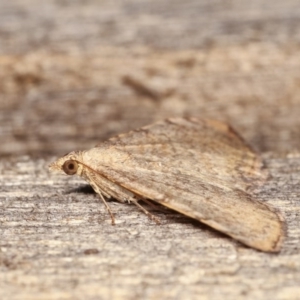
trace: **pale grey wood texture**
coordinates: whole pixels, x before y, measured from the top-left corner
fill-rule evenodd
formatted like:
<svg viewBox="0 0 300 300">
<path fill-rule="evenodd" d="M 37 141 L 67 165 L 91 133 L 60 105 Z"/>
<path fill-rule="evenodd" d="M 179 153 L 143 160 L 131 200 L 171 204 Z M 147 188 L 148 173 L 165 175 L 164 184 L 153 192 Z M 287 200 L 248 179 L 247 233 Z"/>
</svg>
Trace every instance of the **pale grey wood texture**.
<svg viewBox="0 0 300 300">
<path fill-rule="evenodd" d="M 174 299 L 299 299 L 300 265 L 299 209 L 300 167 L 300 83 L 300 9 L 298 0 L 276 1 L 261 0 L 249 1 L 172 0 L 116 1 L 60 1 L 17 0 L 0 2 L 0 206 L 1 219 L 0 228 L 0 299 Z M 115 134 L 127 131 L 165 118 L 177 116 L 192 116 L 217 119 L 229 122 L 258 152 L 263 152 L 273 177 L 262 192 L 263 198 L 282 211 L 287 221 L 287 237 L 280 255 L 265 254 L 247 248 L 220 234 L 181 215 L 166 210 L 154 212 L 162 219 L 162 226 L 152 223 L 133 206 L 110 202 L 116 214 L 118 224 L 113 227 L 103 205 L 80 179 L 50 176 L 45 168 L 52 155 L 59 156 L 74 149 L 87 149 Z M 97 249 L 94 254 L 84 254 L 88 249 Z"/>
<path fill-rule="evenodd" d="M 273 176 L 261 193 L 261 198 L 279 209 L 287 220 L 287 236 L 280 254 L 274 255 L 263 253 L 246 247 L 195 221 L 169 210 L 155 211 L 150 207 L 146 207 L 160 219 L 162 224 L 158 225 L 151 221 L 133 205 L 128 205 L 115 202 L 109 203 L 116 215 L 116 225 L 112 227 L 110 218 L 104 206 L 95 194 L 78 178 L 74 177 L 49 175 L 46 169 L 49 160 L 32 160 L 27 157 L 2 161 L 0 167 L 1 193 L 0 197 L 1 209 L 0 219 L 1 229 L 1 266 L 0 270 L 1 299 L 158 299 L 235 299 L 298 299 L 300 292 L 300 248 L 299 244 L 300 228 L 299 214 L 300 206 L 300 155 L 292 157 L 267 158 L 266 162 Z M 96 249 L 95 254 L 85 254 L 90 249 Z"/>
<path fill-rule="evenodd" d="M 299 0 L 277 1 L 258 0 L 252 1 L 211 1 L 207 0 L 171 1 L 150 0 L 146 1 L 94 1 L 59 1 L 18 0 L 9 2 L 0 0 L 0 123 L 1 154 L 63 154 L 83 145 L 88 148 L 114 134 L 127 131 L 168 117 L 181 116 L 207 117 L 228 121 L 252 144 L 260 151 L 287 151 L 300 148 L 300 137 L 298 129 L 300 125 L 300 61 L 299 57 L 300 5 Z"/>
</svg>

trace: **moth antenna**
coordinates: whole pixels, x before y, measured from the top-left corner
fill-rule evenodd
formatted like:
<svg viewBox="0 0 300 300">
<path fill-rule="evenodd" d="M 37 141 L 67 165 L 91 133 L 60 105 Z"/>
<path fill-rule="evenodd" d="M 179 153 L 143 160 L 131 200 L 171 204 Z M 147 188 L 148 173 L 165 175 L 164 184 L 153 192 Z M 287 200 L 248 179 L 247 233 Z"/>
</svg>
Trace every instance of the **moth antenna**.
<svg viewBox="0 0 300 300">
<path fill-rule="evenodd" d="M 110 215 L 112 221 L 112 225 L 115 225 L 115 219 L 113 214 L 109 206 L 105 200 L 102 194 L 99 192 L 98 194 L 100 197 L 102 201 L 106 207 L 106 208 Z"/>
<path fill-rule="evenodd" d="M 160 224 L 160 220 L 152 214 L 145 209 L 144 207 L 139 204 L 137 200 L 131 200 L 133 204 L 134 204 L 142 210 L 150 219 L 154 221 L 158 224 Z M 143 198 L 143 202 L 144 200 L 147 204 L 147 200 L 146 202 Z"/>
</svg>

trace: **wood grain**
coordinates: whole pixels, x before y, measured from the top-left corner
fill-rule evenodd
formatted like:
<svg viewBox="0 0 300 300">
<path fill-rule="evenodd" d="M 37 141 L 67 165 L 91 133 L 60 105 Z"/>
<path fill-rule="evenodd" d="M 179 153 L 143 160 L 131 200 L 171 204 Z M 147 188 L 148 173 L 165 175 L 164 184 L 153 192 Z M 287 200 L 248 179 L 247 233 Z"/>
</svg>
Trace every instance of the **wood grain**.
<svg viewBox="0 0 300 300">
<path fill-rule="evenodd" d="M 260 199 L 281 210 L 287 221 L 287 237 L 280 254 L 273 255 L 262 253 L 246 247 L 195 221 L 169 210 L 155 210 L 151 207 L 146 208 L 156 214 L 162 222 L 161 226 L 154 224 L 133 205 L 126 205 L 116 202 L 108 203 L 116 213 L 116 225 L 112 226 L 105 208 L 96 195 L 82 180 L 67 176 L 50 176 L 46 167 L 53 158 L 36 160 L 32 160 L 27 157 L 2 161 L 0 167 L 1 192 L 0 196 L 1 247 L 0 262 L 1 299 L 72 299 L 76 298 L 127 299 L 141 298 L 154 299 L 159 294 L 162 299 L 189 298 L 216 298 L 220 295 L 231 298 L 254 298 L 297 299 L 300 292 L 299 284 L 300 276 L 300 250 L 299 246 L 300 226 L 299 221 L 300 199 L 300 153 L 296 156 L 274 157 L 266 157 L 266 164 L 271 173 L 272 178 L 260 193 Z"/>
<path fill-rule="evenodd" d="M 5 156 L 14 154 L 55 155 L 69 152 L 81 145 L 91 149 L 96 141 L 104 140 L 114 135 L 170 117 L 192 116 L 222 120 L 232 124 L 250 144 L 260 151 L 279 151 L 283 152 L 300 149 L 300 137 L 298 131 L 300 124 L 300 90 L 299 29 L 299 4 L 297 0 L 281 1 L 232 1 L 224 3 L 189 0 L 182 4 L 178 1 L 146 1 L 140 2 L 131 0 L 119 2 L 101 1 L 101 11 L 98 7 L 97 1 L 73 2 L 48 1 L 42 5 L 36 0 L 0 2 L 0 85 L 1 99 L 0 103 L 1 141 L 0 154 Z M 191 34 L 181 33 L 192 30 Z"/>
<path fill-rule="evenodd" d="M 15 0 L 0 2 L 0 198 L 1 205 L 0 246 L 0 299 L 20 299 L 168 299 L 299 299 L 300 265 L 299 250 L 300 124 L 300 67 L 299 52 L 300 9 L 298 0 L 211 1 L 207 0 L 168 1 L 152 0 L 101 1 L 101 10 L 98 1 Z M 272 176 L 261 195 L 262 199 L 283 211 L 287 224 L 287 237 L 280 255 L 263 254 L 244 247 L 204 226 L 171 211 L 154 211 L 165 222 L 160 226 L 153 224 L 132 206 L 110 202 L 119 223 L 113 228 L 103 206 L 92 191 L 79 179 L 64 177 L 51 177 L 46 170 L 48 163 L 56 157 L 75 149 L 88 149 L 114 135 L 163 119 L 174 116 L 211 118 L 229 122 L 258 152 L 263 152 Z"/>
</svg>

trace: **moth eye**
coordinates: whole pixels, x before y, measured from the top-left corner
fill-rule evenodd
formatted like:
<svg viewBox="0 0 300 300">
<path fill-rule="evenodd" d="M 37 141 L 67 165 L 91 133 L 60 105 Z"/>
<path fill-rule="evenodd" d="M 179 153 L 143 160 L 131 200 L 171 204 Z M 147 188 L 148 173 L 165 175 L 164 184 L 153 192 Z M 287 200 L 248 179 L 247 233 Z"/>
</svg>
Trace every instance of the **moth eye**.
<svg viewBox="0 0 300 300">
<path fill-rule="evenodd" d="M 76 174 L 78 167 L 78 163 L 74 160 L 69 160 L 65 161 L 65 162 L 62 167 L 64 172 L 69 175 L 72 175 Z"/>
</svg>

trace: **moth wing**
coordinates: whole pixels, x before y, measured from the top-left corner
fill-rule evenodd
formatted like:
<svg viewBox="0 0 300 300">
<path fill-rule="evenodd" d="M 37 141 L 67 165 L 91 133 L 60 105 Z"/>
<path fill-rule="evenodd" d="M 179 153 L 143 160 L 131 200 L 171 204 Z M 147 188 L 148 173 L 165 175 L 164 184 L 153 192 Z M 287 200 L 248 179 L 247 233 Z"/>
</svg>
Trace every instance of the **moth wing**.
<svg viewBox="0 0 300 300">
<path fill-rule="evenodd" d="M 248 188 L 263 181 L 264 175 L 261 171 L 261 162 L 255 154 L 233 130 L 225 124 L 212 121 L 193 119 L 170 119 L 114 138 L 86 152 L 84 157 L 85 164 L 92 166 L 93 171 L 113 182 L 138 195 L 155 201 L 202 222 L 252 247 L 265 251 L 277 252 L 280 248 L 282 233 L 282 225 L 279 215 L 264 204 L 255 200 L 246 192 Z"/>
<path fill-rule="evenodd" d="M 109 163 L 120 163 L 122 155 L 128 162 L 141 166 L 143 164 L 147 170 L 152 167 L 157 168 L 158 163 L 165 166 L 165 169 L 172 168 L 179 170 L 183 168 L 186 173 L 189 169 L 201 175 L 205 176 L 206 181 L 213 181 L 217 184 L 222 182 L 225 185 L 234 185 L 241 189 L 246 190 L 250 187 L 263 183 L 267 177 L 267 173 L 262 170 L 262 161 L 245 141 L 228 124 L 213 120 L 205 120 L 193 118 L 186 119 L 182 118 L 174 118 L 163 121 L 114 137 L 92 149 L 94 151 L 107 149 L 111 154 L 106 152 L 100 159 Z"/>
<path fill-rule="evenodd" d="M 144 169 L 137 170 L 137 169 L 124 168 L 120 177 L 118 170 L 113 170 L 105 175 L 117 184 L 132 192 L 145 198 L 151 199 L 181 213 L 196 219 L 252 247 L 265 251 L 275 252 L 279 250 L 281 245 L 282 227 L 280 217 L 266 205 L 254 199 L 248 193 L 236 189 L 232 190 L 228 190 L 211 184 L 204 183 L 195 178 L 183 176 L 177 176 L 174 181 L 174 174 L 149 171 Z"/>
</svg>

